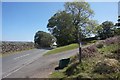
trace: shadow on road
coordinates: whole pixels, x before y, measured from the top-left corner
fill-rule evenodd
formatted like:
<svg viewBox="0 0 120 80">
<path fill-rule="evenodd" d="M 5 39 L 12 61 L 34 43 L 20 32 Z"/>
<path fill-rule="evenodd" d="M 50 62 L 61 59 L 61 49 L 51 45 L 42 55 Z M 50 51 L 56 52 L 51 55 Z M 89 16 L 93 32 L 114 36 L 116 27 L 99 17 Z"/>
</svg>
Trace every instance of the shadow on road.
<svg viewBox="0 0 120 80">
<path fill-rule="evenodd" d="M 49 50 L 50 50 L 54 49 L 49 47 L 47 48 L 40 47 L 35 49 L 42 49 Z"/>
</svg>

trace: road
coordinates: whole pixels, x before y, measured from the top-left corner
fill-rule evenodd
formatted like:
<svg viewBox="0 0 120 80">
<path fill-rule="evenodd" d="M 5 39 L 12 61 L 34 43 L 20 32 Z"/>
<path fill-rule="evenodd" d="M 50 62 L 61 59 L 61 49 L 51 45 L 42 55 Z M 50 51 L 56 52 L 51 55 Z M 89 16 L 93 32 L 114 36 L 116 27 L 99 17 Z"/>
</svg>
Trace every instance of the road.
<svg viewBox="0 0 120 80">
<path fill-rule="evenodd" d="M 31 62 L 40 57 L 47 51 L 49 50 L 43 49 L 33 49 L 31 50 L 30 50 L 18 52 L 14 54 L 8 56 L 2 57 L 2 73 L 3 77 L 10 75 L 10 73 L 11 73 L 15 70 L 20 68 L 25 65 Z"/>
<path fill-rule="evenodd" d="M 6 78 L 47 78 L 51 72 L 53 72 L 55 68 L 58 64 L 59 60 L 63 58 L 67 58 L 76 54 L 78 50 L 79 49 L 69 50 L 71 51 L 66 51 L 61 53 L 48 55 L 47 56 L 43 56 L 43 53 L 44 55 L 46 51 L 47 51 L 49 50 L 41 49 L 33 49 L 31 50 L 19 52 L 20 53 L 12 55 L 5 57 L 3 57 L 2 62 L 2 70 L 3 70 L 2 72 L 3 76 L 1 77 Z"/>
</svg>

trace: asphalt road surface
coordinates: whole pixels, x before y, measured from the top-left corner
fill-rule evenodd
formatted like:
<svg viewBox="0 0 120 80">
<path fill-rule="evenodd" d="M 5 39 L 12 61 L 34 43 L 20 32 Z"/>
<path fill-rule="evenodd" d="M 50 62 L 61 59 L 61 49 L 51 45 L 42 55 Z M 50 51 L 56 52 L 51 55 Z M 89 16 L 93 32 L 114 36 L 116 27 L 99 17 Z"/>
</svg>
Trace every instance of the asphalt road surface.
<svg viewBox="0 0 120 80">
<path fill-rule="evenodd" d="M 33 49 L 31 50 L 19 52 L 16 54 L 7 56 L 2 58 L 2 77 L 5 78 L 46 78 L 55 70 L 55 66 L 56 68 L 60 59 L 67 58 L 76 54 L 78 50 L 79 49 L 69 50 L 71 51 L 66 51 L 61 53 L 48 55 L 47 56 L 43 56 L 43 54 L 44 54 L 49 50 L 43 49 Z"/>
</svg>

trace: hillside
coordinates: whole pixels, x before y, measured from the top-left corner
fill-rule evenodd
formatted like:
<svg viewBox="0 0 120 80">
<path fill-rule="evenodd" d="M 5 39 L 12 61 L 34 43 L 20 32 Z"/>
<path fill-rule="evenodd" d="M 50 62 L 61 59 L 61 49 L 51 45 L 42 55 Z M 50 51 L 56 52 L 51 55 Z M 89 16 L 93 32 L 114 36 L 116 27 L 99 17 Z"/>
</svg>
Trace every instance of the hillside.
<svg viewBox="0 0 120 80">
<path fill-rule="evenodd" d="M 77 55 L 70 58 L 70 62 L 69 62 L 68 66 L 63 69 L 61 69 L 57 70 L 50 75 L 50 77 L 55 78 L 64 78 L 62 79 L 67 78 L 91 78 L 89 79 L 96 78 L 108 78 L 117 79 L 119 80 L 120 78 L 120 36 L 115 36 L 117 37 L 107 38 L 109 39 L 99 41 L 94 44 L 84 48 L 82 48 L 82 62 L 83 63 L 79 64 L 78 57 Z"/>
<path fill-rule="evenodd" d="M 2 52 L 0 53 L 4 54 L 13 52 L 27 50 L 33 48 L 34 48 L 34 43 L 32 42 L 19 42 L 15 41 L 17 42 L 13 41 L 2 41 L 2 45 L 0 47 L 2 48 Z"/>
</svg>

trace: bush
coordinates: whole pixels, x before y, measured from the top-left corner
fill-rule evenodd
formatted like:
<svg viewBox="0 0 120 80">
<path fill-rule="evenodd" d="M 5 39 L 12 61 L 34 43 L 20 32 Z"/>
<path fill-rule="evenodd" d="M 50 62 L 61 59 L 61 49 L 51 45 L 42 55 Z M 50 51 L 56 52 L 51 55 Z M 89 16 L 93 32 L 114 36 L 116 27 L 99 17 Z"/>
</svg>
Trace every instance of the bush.
<svg viewBox="0 0 120 80">
<path fill-rule="evenodd" d="M 78 64 L 80 63 L 76 62 L 74 63 L 73 63 L 67 67 L 66 71 L 65 72 L 66 75 L 69 76 L 79 73 L 78 71 L 79 71 L 77 67 L 77 65 L 80 65 Z"/>
<path fill-rule="evenodd" d="M 95 45 L 92 45 L 88 46 L 84 48 L 82 48 L 82 55 L 81 53 L 82 58 L 86 58 L 93 57 L 97 54 L 98 51 Z M 71 57 L 70 63 L 77 61 L 79 58 L 79 54 L 78 52 L 75 56 Z"/>
<path fill-rule="evenodd" d="M 107 45 L 114 44 L 120 44 L 120 36 L 114 36 L 116 37 L 107 38 L 105 41 L 106 46 Z"/>
<path fill-rule="evenodd" d="M 113 53 L 105 55 L 105 57 L 110 58 L 114 58 L 118 60 L 119 62 L 120 60 L 120 49 L 118 49 L 113 51 L 111 52 Z"/>
<path fill-rule="evenodd" d="M 81 73 L 79 74 L 78 74 L 77 78 L 84 78 L 91 79 L 90 75 L 87 73 Z"/>
<path fill-rule="evenodd" d="M 91 57 L 95 56 L 95 55 L 97 52 L 97 47 L 96 49 L 95 45 L 91 45 L 91 46 L 86 47 L 82 49 L 82 58 Z"/>
<path fill-rule="evenodd" d="M 102 74 L 107 73 L 112 73 L 119 72 L 120 70 L 120 65 L 118 61 L 114 59 L 105 59 L 101 61 L 100 61 L 96 64 L 94 68 L 94 72 Z"/>
<path fill-rule="evenodd" d="M 98 48 L 102 48 L 104 45 L 100 43 L 95 46 Z"/>
</svg>

